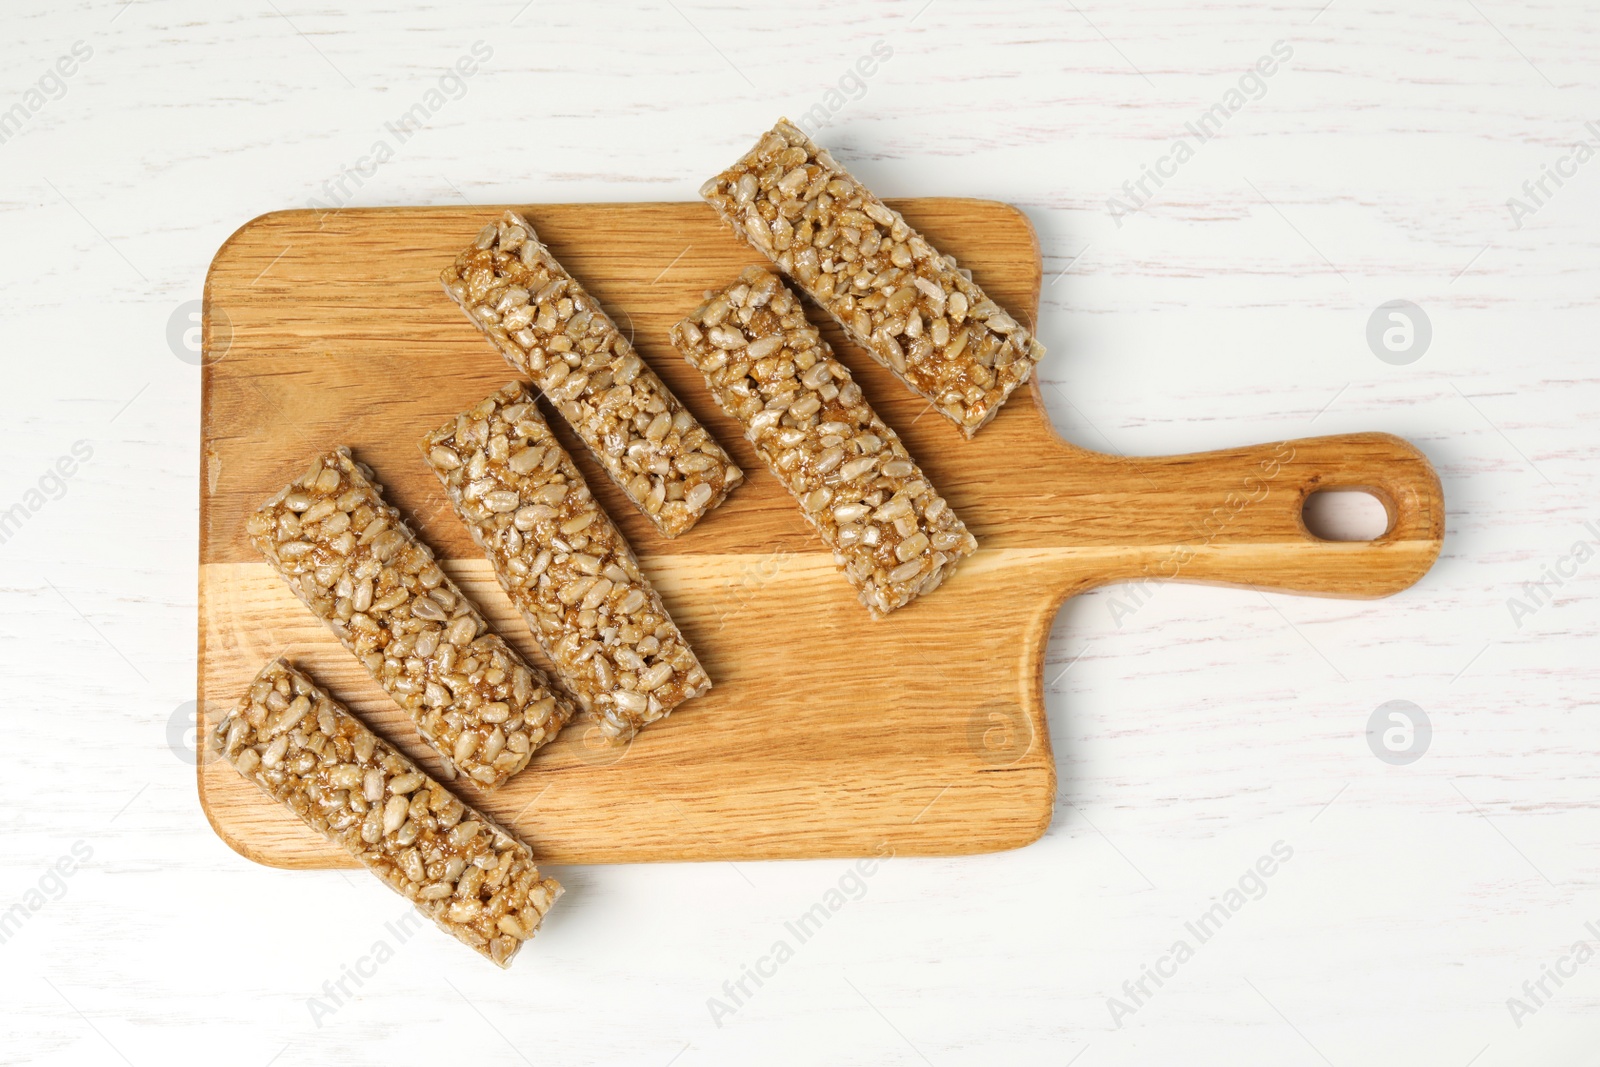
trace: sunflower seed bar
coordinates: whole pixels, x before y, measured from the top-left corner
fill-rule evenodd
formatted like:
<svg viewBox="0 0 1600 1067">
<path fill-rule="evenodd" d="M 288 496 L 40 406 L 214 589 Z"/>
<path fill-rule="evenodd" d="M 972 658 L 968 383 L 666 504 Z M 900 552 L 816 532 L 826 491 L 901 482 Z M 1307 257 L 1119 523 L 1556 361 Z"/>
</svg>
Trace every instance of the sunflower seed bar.
<svg viewBox="0 0 1600 1067">
<path fill-rule="evenodd" d="M 1046 353 L 1042 345 L 983 293 L 954 259 L 937 251 L 797 127 L 783 119 L 733 166 L 702 185 L 701 194 L 730 226 L 774 262 L 842 326 L 847 335 L 959 427 L 969 439 L 990 419 Z"/>
<path fill-rule="evenodd" d="M 457 510 L 492 563 L 497 576 L 585 710 L 593 712 L 606 736 L 623 739 L 710 688 L 711 682 L 638 565 L 631 548 L 595 500 L 569 455 L 563 450 L 522 384 L 515 381 L 422 440 L 419 445 Z"/>
<path fill-rule="evenodd" d="M 436 563 L 431 551 L 415 539 L 395 508 L 385 503 L 369 469 L 354 461 L 344 447 L 317 458 L 306 473 L 275 496 L 249 518 L 246 528 L 253 542 L 301 600 L 323 621 L 415 722 L 423 738 L 444 756 L 448 768 L 461 771 L 481 785 L 494 788 L 526 766 L 533 752 L 554 737 L 576 709 L 550 686 L 547 676 L 524 661 L 487 623 Z"/>
<path fill-rule="evenodd" d="M 542 878 L 529 849 L 463 803 L 296 670 L 279 659 L 266 665 L 234 710 L 217 725 L 215 737 L 223 755 L 243 775 L 407 899 L 439 927 L 504 968 L 525 941 L 532 937 L 562 888 L 554 879 Z"/>
<path fill-rule="evenodd" d="M 799 298 L 768 271 L 753 266 L 671 330 L 673 341 L 689 362 L 703 373 L 714 397 L 742 426 L 758 453 L 798 501 L 871 613 L 879 618 L 938 586 L 976 546 L 976 541 L 923 474 L 895 433 L 877 417 L 850 375 L 805 315 Z"/>
<path fill-rule="evenodd" d="M 683 534 L 743 480 L 742 471 L 645 363 L 597 303 L 555 259 L 526 220 L 510 210 L 497 222 L 485 226 L 474 243 L 440 276 L 445 289 L 512 366 L 534 380 L 614 480 L 666 537 Z"/>
</svg>

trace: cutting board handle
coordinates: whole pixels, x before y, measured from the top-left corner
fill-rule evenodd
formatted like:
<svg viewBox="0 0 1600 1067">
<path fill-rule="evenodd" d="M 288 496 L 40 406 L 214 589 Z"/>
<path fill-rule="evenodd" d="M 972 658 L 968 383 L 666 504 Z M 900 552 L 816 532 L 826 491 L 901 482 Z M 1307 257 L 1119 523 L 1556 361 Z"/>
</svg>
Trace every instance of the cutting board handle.
<svg viewBox="0 0 1600 1067">
<path fill-rule="evenodd" d="M 1439 478 L 1425 455 L 1403 439 L 1386 433 L 1358 433 L 1302 439 L 1198 454 L 1148 458 L 1098 456 L 1101 461 L 1122 468 L 1116 482 L 1129 486 L 1120 541 L 1137 546 L 1113 580 L 1147 579 L 1207 582 L 1331 596 L 1382 597 L 1408 588 L 1428 571 L 1442 547 L 1445 514 Z M 1305 501 L 1314 492 L 1333 489 L 1366 491 L 1379 500 L 1389 516 L 1386 532 L 1371 541 L 1335 542 L 1315 537 L 1302 518 Z"/>
</svg>

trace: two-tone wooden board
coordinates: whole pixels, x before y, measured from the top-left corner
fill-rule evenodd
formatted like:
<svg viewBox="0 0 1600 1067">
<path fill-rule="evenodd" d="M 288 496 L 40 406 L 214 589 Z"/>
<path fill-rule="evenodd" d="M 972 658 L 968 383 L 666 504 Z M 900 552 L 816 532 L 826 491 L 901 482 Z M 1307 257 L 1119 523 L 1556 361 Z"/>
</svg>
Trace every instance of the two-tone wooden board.
<svg viewBox="0 0 1600 1067">
<path fill-rule="evenodd" d="M 1022 846 L 1041 835 L 1054 811 L 1055 775 L 1045 723 L 1041 674 L 1046 634 L 1063 598 L 1098 584 L 1147 576 L 1356 597 L 1387 596 L 1417 581 L 1438 555 L 1445 518 L 1438 480 L 1424 456 L 1400 439 L 1379 433 L 1308 439 L 1187 456 L 1129 459 L 1077 449 L 1053 433 L 1034 384 L 971 442 L 824 322 L 824 334 L 977 538 L 981 550 L 941 589 L 881 622 L 871 619 L 782 489 L 666 340 L 668 327 L 759 255 L 728 233 L 703 204 L 519 205 L 557 256 L 612 313 L 647 360 L 748 471 L 750 480 L 684 538 L 663 540 L 567 434 L 566 441 L 716 683 L 623 751 L 605 747 L 589 723 L 574 724 L 501 792 L 461 791 L 525 838 L 543 861 L 560 863 L 865 855 L 887 842 L 900 854 L 972 853 Z M 504 636 L 537 662 L 542 657 L 415 449 L 416 438 L 515 376 L 440 290 L 437 273 L 501 207 L 278 212 L 247 223 L 216 254 L 205 291 L 199 583 L 199 700 L 202 735 L 271 655 L 284 653 L 435 774 L 439 764 L 392 702 L 248 546 L 243 517 L 328 446 L 349 444 Z M 943 199 L 892 202 L 912 224 L 961 261 L 997 301 L 1027 322 L 1036 318 L 1041 266 L 1034 233 L 1023 214 L 998 202 Z M 217 833 L 239 852 L 263 863 L 295 867 L 349 866 L 348 861 L 220 762 L 200 762 L 199 797 Z M 1366 488 L 1386 504 L 1391 528 L 1374 542 L 1320 542 L 1306 531 L 1301 508 L 1309 492 L 1333 487 Z"/>
</svg>

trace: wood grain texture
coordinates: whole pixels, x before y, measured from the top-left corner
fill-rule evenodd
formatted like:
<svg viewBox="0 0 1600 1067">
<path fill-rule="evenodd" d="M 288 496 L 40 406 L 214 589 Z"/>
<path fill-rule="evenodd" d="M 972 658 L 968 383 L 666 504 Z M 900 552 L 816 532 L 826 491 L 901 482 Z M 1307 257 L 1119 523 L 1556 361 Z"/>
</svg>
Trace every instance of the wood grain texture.
<svg viewBox="0 0 1600 1067">
<path fill-rule="evenodd" d="M 640 352 L 753 477 L 687 537 L 664 541 L 566 433 L 564 437 L 597 494 L 624 531 L 717 685 L 619 753 L 583 723 L 570 728 L 507 787 L 490 795 L 463 785 L 470 800 L 517 829 L 546 862 L 858 856 L 888 843 L 900 854 L 958 854 L 1020 847 L 1048 827 L 1056 794 L 1040 672 L 1050 625 L 1065 597 L 1106 582 L 1175 579 L 1354 597 L 1385 596 L 1415 583 L 1438 556 L 1445 517 L 1439 482 L 1424 456 L 1389 434 L 1349 434 L 1183 456 L 1133 459 L 1083 450 L 1053 433 L 1035 383 L 970 443 L 824 322 L 825 334 L 979 540 L 980 550 L 940 591 L 880 622 L 871 621 L 783 491 L 665 340 L 667 327 L 756 256 L 699 204 L 520 206 L 558 257 L 633 335 Z M 437 271 L 499 207 L 276 212 L 245 225 L 219 250 L 207 280 L 202 414 L 198 696 L 202 727 L 231 702 L 266 658 L 282 651 L 435 773 L 440 769 L 398 710 L 247 545 L 242 519 L 321 448 L 349 444 L 500 631 L 534 660 L 543 660 L 414 448 L 420 435 L 513 376 L 438 289 Z M 1019 211 L 996 202 L 951 199 L 891 202 L 942 249 L 956 255 L 1001 304 L 1032 322 L 1037 313 L 1041 263 L 1032 228 Z M 201 762 L 198 788 L 211 825 L 234 849 L 260 862 L 295 868 L 349 863 L 222 764 Z M 1392 526 L 1374 543 L 1329 543 L 1312 538 L 1300 517 L 1306 495 L 1323 488 L 1365 488 L 1385 503 Z"/>
</svg>

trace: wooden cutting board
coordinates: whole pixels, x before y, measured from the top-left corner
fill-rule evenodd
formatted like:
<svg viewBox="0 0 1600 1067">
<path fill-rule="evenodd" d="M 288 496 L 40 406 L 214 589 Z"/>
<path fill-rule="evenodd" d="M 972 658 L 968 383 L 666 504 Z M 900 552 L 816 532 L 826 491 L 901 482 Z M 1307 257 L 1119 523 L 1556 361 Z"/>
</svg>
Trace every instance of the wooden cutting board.
<svg viewBox="0 0 1600 1067">
<path fill-rule="evenodd" d="M 1187 456 L 1133 459 L 1084 451 L 1052 431 L 1035 384 L 1021 391 L 972 443 L 814 314 L 882 417 L 896 430 L 976 536 L 981 549 L 941 589 L 881 622 L 871 619 L 782 489 L 666 339 L 669 326 L 758 256 L 699 203 L 520 206 L 558 257 L 632 334 L 639 351 L 748 472 L 748 483 L 676 543 L 660 538 L 569 435 L 565 443 L 632 545 L 716 684 L 623 750 L 604 747 L 591 723 L 573 724 L 500 793 L 459 785 L 464 796 L 521 834 L 544 862 L 571 863 L 869 855 L 886 842 L 899 854 L 959 854 L 1021 847 L 1048 827 L 1057 792 L 1042 699 L 1042 660 L 1050 624 L 1065 597 L 1103 583 L 1151 576 L 1361 598 L 1393 594 L 1421 578 L 1438 554 L 1445 520 L 1439 482 L 1424 456 L 1399 438 L 1376 433 L 1301 440 Z M 440 766 L 395 705 L 248 546 L 243 529 L 246 514 L 332 444 L 349 444 L 502 635 L 536 662 L 545 662 L 415 449 L 415 439 L 514 376 L 440 289 L 437 273 L 502 207 L 275 212 L 244 225 L 217 253 L 205 286 L 200 543 L 198 700 L 203 735 L 271 655 L 286 654 L 435 775 Z M 1027 218 L 1006 204 L 958 198 L 890 202 L 940 248 L 955 255 L 1000 304 L 1030 323 L 1036 317 L 1042 264 Z M 353 865 L 221 762 L 200 759 L 199 798 L 218 835 L 247 858 L 288 868 Z M 1306 495 L 1328 487 L 1366 488 L 1387 505 L 1392 528 L 1375 542 L 1329 543 L 1312 538 L 1301 519 Z"/>
</svg>

